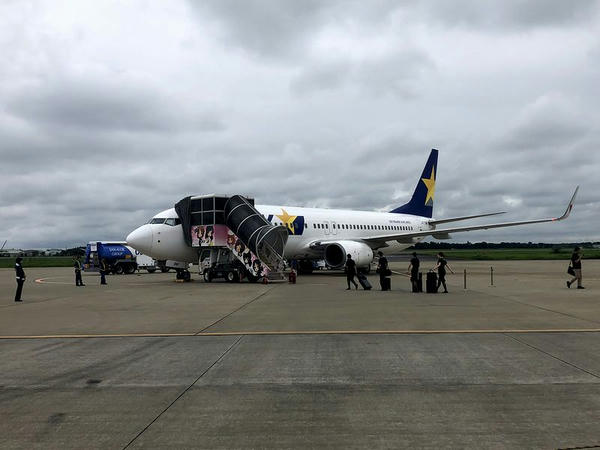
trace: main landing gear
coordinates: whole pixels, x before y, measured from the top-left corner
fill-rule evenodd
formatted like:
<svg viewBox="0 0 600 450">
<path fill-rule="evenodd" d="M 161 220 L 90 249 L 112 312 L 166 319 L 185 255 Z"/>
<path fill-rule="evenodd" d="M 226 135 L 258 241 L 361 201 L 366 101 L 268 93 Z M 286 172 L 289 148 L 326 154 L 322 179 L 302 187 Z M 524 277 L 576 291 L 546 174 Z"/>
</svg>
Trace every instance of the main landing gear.
<svg viewBox="0 0 600 450">
<path fill-rule="evenodd" d="M 299 261 L 298 262 L 298 270 L 299 274 L 310 274 L 313 272 L 314 268 L 313 264 L 311 260 L 301 260 Z"/>
</svg>

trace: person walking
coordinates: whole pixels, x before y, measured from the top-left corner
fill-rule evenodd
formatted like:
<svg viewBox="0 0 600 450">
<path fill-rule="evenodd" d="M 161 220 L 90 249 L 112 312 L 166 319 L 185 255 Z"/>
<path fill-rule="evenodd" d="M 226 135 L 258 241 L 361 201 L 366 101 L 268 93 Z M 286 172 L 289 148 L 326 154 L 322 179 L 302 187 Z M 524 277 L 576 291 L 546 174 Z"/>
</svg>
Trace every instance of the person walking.
<svg viewBox="0 0 600 450">
<path fill-rule="evenodd" d="M 378 253 L 379 260 L 378 261 L 377 271 L 380 278 L 380 282 L 381 290 L 384 291 L 390 290 L 387 284 L 387 277 L 392 273 L 389 271 L 389 267 L 388 260 L 380 250 Z"/>
<path fill-rule="evenodd" d="M 358 285 L 354 279 L 357 273 L 356 267 L 356 263 L 355 262 L 350 254 L 347 255 L 347 260 L 345 266 L 346 273 L 347 279 L 347 286 L 348 284 L 347 290 L 351 290 L 350 283 L 354 283 L 355 289 L 358 289 Z"/>
<path fill-rule="evenodd" d="M 82 281 L 82 274 L 81 276 L 82 266 L 79 257 L 75 256 L 73 258 L 74 261 L 75 279 L 76 286 L 85 286 Z"/>
<path fill-rule="evenodd" d="M 417 252 L 413 252 L 407 272 L 410 274 L 410 279 L 412 286 L 412 292 L 417 293 L 421 291 L 418 281 L 419 273 L 420 261 L 417 256 Z"/>
<path fill-rule="evenodd" d="M 24 282 L 25 282 L 26 276 L 22 266 L 22 257 L 17 257 L 15 261 L 15 268 L 16 276 L 17 288 L 15 296 L 15 302 L 22 302 L 21 296 Z"/>
<path fill-rule="evenodd" d="M 570 267 L 574 270 L 574 278 L 566 283 L 569 289 L 573 283 L 577 280 L 577 289 L 586 289 L 582 285 L 582 269 L 581 260 L 583 255 L 581 254 L 583 253 L 580 247 L 575 247 L 571 257 L 570 263 Z"/>
<path fill-rule="evenodd" d="M 105 285 L 107 284 L 106 279 L 105 277 L 108 270 L 108 267 L 106 262 L 104 258 L 102 258 L 100 262 L 100 267 L 101 285 Z"/>
<path fill-rule="evenodd" d="M 438 281 L 437 288 L 439 289 L 440 285 L 443 285 L 444 289 L 443 293 L 448 293 L 445 277 L 446 275 L 446 267 L 453 275 L 454 273 L 448 264 L 445 258 L 444 253 L 440 252 L 438 254 L 438 259 L 437 264 L 433 270 L 438 270 Z"/>
</svg>

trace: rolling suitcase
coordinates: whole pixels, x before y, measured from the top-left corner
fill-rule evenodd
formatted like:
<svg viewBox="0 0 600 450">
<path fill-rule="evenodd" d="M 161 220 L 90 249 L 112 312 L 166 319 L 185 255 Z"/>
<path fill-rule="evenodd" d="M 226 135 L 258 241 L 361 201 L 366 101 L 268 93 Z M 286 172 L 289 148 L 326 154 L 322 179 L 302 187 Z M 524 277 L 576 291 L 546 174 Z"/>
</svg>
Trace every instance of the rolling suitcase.
<svg viewBox="0 0 600 450">
<path fill-rule="evenodd" d="M 296 277 L 296 272 L 292 270 L 289 274 L 288 279 L 289 283 L 294 284 L 296 284 L 296 280 L 297 276 Z"/>
<path fill-rule="evenodd" d="M 434 272 L 429 272 L 427 273 L 426 282 L 426 292 L 429 293 L 437 293 L 437 274 Z"/>
<path fill-rule="evenodd" d="M 382 291 L 390 291 L 391 289 L 391 278 L 387 277 L 382 279 Z"/>
<path fill-rule="evenodd" d="M 360 284 L 364 290 L 369 290 L 373 287 L 372 286 L 367 278 L 364 274 L 358 274 L 357 276 Z"/>
</svg>

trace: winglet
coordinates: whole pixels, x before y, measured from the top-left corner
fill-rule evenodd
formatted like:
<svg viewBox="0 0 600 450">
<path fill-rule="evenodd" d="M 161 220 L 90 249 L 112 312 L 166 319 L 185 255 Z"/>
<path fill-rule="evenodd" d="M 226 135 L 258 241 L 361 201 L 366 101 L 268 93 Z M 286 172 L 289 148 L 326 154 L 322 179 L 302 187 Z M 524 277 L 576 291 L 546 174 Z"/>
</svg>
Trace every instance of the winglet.
<svg viewBox="0 0 600 450">
<path fill-rule="evenodd" d="M 574 202 L 579 189 L 579 186 L 577 186 L 566 209 L 563 215 L 559 217 L 554 219 L 554 221 L 558 221 L 566 219 L 570 214 L 573 208 Z"/>
</svg>

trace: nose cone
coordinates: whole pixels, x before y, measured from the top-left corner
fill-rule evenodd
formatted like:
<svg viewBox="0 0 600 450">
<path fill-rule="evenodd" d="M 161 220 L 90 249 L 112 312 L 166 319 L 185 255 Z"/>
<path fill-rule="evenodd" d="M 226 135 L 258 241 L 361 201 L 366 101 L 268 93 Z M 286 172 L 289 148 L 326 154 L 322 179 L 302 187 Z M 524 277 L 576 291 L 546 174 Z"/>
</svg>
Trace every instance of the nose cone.
<svg viewBox="0 0 600 450">
<path fill-rule="evenodd" d="M 126 238 L 127 244 L 134 248 L 142 253 L 146 254 L 151 255 L 152 250 L 153 238 L 153 234 L 152 229 L 150 225 L 144 225 L 131 232 Z"/>
</svg>

